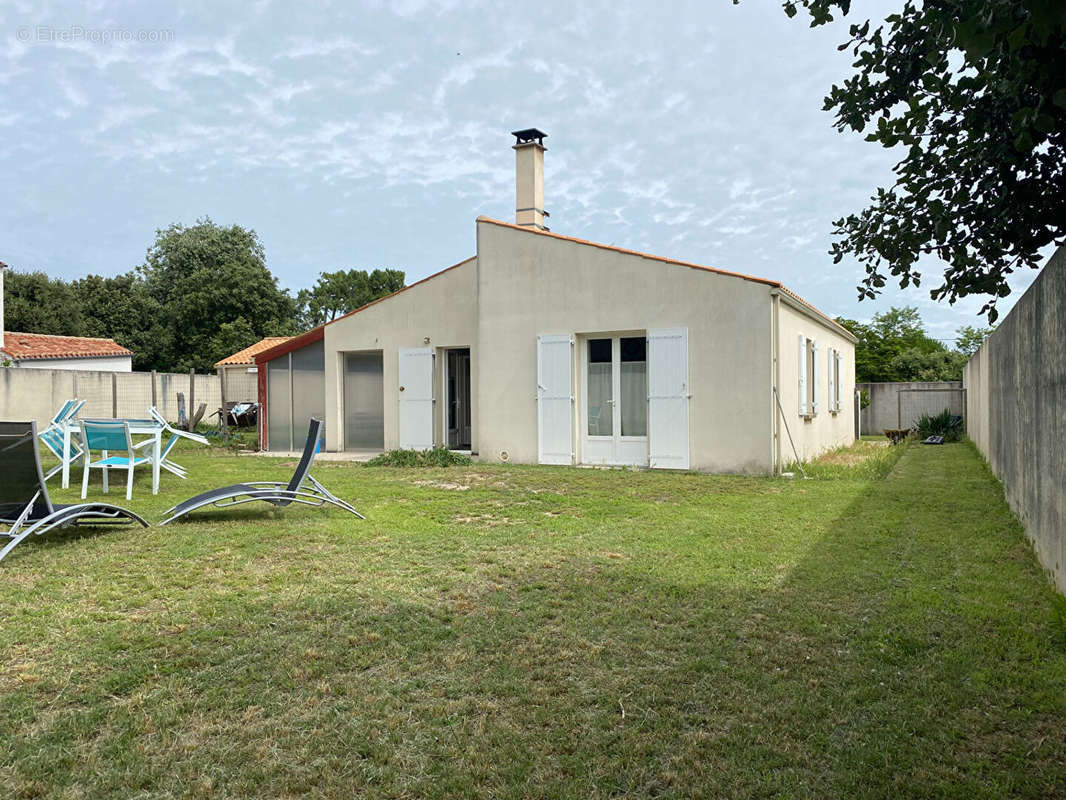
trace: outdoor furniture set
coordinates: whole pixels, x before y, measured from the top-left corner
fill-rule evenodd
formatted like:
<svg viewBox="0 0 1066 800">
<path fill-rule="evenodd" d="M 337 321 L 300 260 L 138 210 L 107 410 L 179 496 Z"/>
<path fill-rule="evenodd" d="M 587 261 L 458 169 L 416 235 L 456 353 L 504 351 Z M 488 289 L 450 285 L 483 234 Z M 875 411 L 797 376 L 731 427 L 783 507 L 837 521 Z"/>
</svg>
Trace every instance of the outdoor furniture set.
<svg viewBox="0 0 1066 800">
<path fill-rule="evenodd" d="M 51 502 L 45 481 L 58 471 L 62 471 L 64 489 L 69 485 L 69 466 L 79 459 L 83 460 L 82 500 L 86 497 L 90 470 L 102 469 L 104 493 L 108 491 L 108 471 L 114 468 L 127 472 L 127 500 L 132 499 L 133 472 L 138 465 L 153 466 L 153 495 L 158 493 L 159 471 L 163 468 L 185 479 L 187 471 L 169 457 L 180 437 L 207 444 L 205 437 L 172 428 L 154 407 L 149 409 L 150 420 L 81 420 L 75 425 L 74 419 L 84 402 L 75 400 L 66 402 L 44 431 L 38 432 L 36 422 L 0 422 L 0 526 L 0 538 L 9 540 L 0 551 L 0 561 L 25 537 L 69 525 L 149 524 L 141 516 L 125 508 L 98 502 L 58 505 Z M 321 433 L 322 422 L 312 417 L 302 457 L 289 482 L 247 482 L 202 493 L 169 509 L 160 525 L 167 524 L 195 510 L 211 506 L 224 509 L 250 502 L 264 501 L 278 508 L 294 504 L 318 506 L 329 504 L 365 519 L 354 507 L 332 494 L 309 474 Z M 62 462 L 46 474 L 42 470 L 38 439 Z M 75 428 L 80 434 L 80 445 L 71 436 Z M 162 442 L 164 433 L 170 434 L 165 446 Z M 135 443 L 133 436 L 145 436 Z"/>
</svg>

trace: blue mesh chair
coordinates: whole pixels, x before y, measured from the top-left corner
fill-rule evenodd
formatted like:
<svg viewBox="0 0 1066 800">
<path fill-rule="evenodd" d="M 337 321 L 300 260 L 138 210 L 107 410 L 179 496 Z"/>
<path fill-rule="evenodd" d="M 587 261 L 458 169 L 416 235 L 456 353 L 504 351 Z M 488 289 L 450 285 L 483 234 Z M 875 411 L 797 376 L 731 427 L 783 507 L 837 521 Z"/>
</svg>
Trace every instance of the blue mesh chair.
<svg viewBox="0 0 1066 800">
<path fill-rule="evenodd" d="M 83 459 L 84 466 L 81 498 L 86 498 L 90 470 L 96 468 L 103 470 L 103 492 L 109 493 L 108 474 L 110 469 L 125 469 L 127 473 L 126 500 L 131 499 L 134 473 L 135 467 L 152 463 L 152 457 L 137 452 L 155 443 L 150 439 L 136 445 L 132 443 L 128 422 L 124 420 L 96 420 L 82 419 L 81 424 L 82 445 L 85 452 Z M 92 455 L 93 451 L 101 452 L 101 457 L 94 461 Z M 125 452 L 125 455 L 109 455 L 116 452 Z"/>
<path fill-rule="evenodd" d="M 136 522 L 147 528 L 148 522 L 129 510 L 103 503 L 68 505 L 52 504 L 41 467 L 35 422 L 25 422 L 0 422 L 0 542 L 5 538 L 9 541 L 0 551 L 0 561 L 20 542 L 31 534 L 39 535 L 55 528 L 70 525 L 130 524 Z"/>
<path fill-rule="evenodd" d="M 64 429 L 78 412 L 85 404 L 85 400 L 72 399 L 65 402 L 59 411 L 52 419 L 48 427 L 37 435 L 49 450 L 61 462 L 44 475 L 46 480 L 62 470 L 64 459 L 72 464 L 82 457 L 84 451 L 73 438 L 69 438 L 67 448 L 64 452 Z"/>
</svg>

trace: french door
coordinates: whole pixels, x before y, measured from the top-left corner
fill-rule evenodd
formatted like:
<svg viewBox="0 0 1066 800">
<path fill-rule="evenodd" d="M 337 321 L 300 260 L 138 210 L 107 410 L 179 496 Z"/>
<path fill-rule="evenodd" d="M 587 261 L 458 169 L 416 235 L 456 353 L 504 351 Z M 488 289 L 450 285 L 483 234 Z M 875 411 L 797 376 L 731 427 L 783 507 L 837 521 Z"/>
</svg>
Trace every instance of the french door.
<svg viewBox="0 0 1066 800">
<path fill-rule="evenodd" d="M 648 414 L 647 337 L 641 333 L 621 336 L 590 336 L 585 341 L 582 370 L 582 462 L 590 464 L 631 465 L 644 466 L 648 464 Z"/>
</svg>

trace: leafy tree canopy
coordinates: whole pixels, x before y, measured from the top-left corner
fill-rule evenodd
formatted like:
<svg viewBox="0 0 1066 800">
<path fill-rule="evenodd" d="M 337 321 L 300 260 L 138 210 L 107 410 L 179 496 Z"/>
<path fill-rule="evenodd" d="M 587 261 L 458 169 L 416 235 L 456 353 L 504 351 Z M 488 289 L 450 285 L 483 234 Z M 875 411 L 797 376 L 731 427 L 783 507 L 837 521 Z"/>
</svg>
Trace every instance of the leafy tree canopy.
<svg viewBox="0 0 1066 800">
<path fill-rule="evenodd" d="M 978 349 L 984 340 L 995 328 L 979 328 L 967 325 L 959 327 L 956 332 L 955 349 L 963 353 L 968 357 L 973 355 Z"/>
<path fill-rule="evenodd" d="M 866 267 L 859 297 L 876 297 L 891 274 L 904 286 L 920 284 L 919 258 L 934 255 L 945 265 L 941 283 L 930 291 L 932 299 L 953 301 L 972 294 L 990 297 L 981 310 L 991 323 L 997 318 L 996 300 L 1011 293 L 1007 278 L 1016 268 L 1037 268 L 1042 248 L 1066 242 L 1066 32 L 1066 2 L 1058 0 L 905 0 L 900 10 L 875 26 L 869 20 L 849 26 L 849 40 L 839 47 L 853 51 L 856 74 L 830 90 L 823 108 L 835 113 L 835 128 L 867 133 L 866 140 L 901 151 L 893 186 L 879 188 L 866 209 L 836 220 L 831 254 L 836 262 L 851 254 Z M 805 9 L 812 27 L 827 24 L 851 12 L 851 0 L 785 0 L 784 9 L 791 17 Z"/>
<path fill-rule="evenodd" d="M 74 292 L 69 284 L 59 279 L 52 279 L 42 272 L 30 272 L 24 273 L 9 269 L 5 271 L 4 296 L 4 326 L 6 330 L 19 332 L 74 336 L 87 336 L 85 321 Z"/>
<path fill-rule="evenodd" d="M 185 371 L 191 368 L 209 372 L 218 361 L 270 335 L 291 335 L 333 319 L 404 287 L 404 271 L 390 269 L 350 270 L 322 273 L 312 290 L 302 290 L 295 302 L 267 269 L 263 247 L 255 232 L 236 225 L 222 227 L 205 217 L 189 227 L 177 223 L 158 231 L 142 265 L 133 271 L 112 277 L 90 276 L 69 283 L 40 273 L 6 272 L 5 296 L 6 328 L 17 331 L 112 338 L 132 351 L 135 370 Z"/>
<path fill-rule="evenodd" d="M 215 362 L 236 349 L 241 349 L 268 335 L 290 335 L 297 332 L 293 299 L 277 285 L 277 281 L 266 267 L 264 249 L 255 232 L 236 225 L 222 227 L 205 217 L 188 228 L 178 223 L 158 231 L 155 243 L 147 252 L 145 263 L 137 269 L 151 296 L 159 304 L 162 325 L 170 334 L 162 359 L 170 368 L 212 370 Z"/>
<path fill-rule="evenodd" d="M 963 352 L 948 349 L 940 342 L 927 335 L 917 309 L 913 307 L 898 308 L 893 307 L 889 311 L 875 314 L 869 324 L 838 317 L 838 322 L 852 332 L 859 340 L 856 346 L 856 381 L 864 382 L 961 380 L 963 368 L 969 356 Z"/>
<path fill-rule="evenodd" d="M 138 371 L 167 367 L 166 360 L 171 340 L 170 332 L 162 322 L 160 303 L 149 293 L 146 283 L 132 271 L 115 277 L 90 276 L 73 282 L 70 287 L 76 302 L 76 308 L 84 317 L 84 335 L 114 339 L 133 352 L 133 368 Z"/>
<path fill-rule="evenodd" d="M 299 318 L 303 327 L 312 328 L 330 321 L 375 300 L 399 290 L 404 287 L 405 275 L 404 271 L 389 269 L 376 269 L 371 272 L 352 269 L 321 273 L 317 282 L 310 290 L 301 290 L 297 296 L 297 306 L 299 310 Z"/>
</svg>

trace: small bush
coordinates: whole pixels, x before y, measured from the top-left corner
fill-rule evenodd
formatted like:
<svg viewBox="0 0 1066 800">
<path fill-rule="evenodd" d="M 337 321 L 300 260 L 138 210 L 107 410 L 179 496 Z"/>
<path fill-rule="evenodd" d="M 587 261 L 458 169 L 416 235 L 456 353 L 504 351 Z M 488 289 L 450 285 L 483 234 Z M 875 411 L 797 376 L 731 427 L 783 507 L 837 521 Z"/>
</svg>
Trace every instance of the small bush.
<svg viewBox="0 0 1066 800">
<path fill-rule="evenodd" d="M 943 436 L 946 443 L 959 440 L 961 432 L 961 419 L 951 414 L 950 409 L 945 409 L 935 416 L 922 415 L 912 428 L 920 439 L 924 439 L 930 436 Z"/>
<path fill-rule="evenodd" d="M 464 466 L 472 464 L 472 460 L 469 456 L 451 451 L 443 447 L 437 447 L 429 450 L 418 451 L 409 449 L 397 449 L 381 454 L 366 462 L 366 466 L 391 467 L 439 467 Z"/>
</svg>

